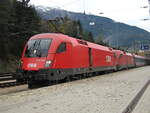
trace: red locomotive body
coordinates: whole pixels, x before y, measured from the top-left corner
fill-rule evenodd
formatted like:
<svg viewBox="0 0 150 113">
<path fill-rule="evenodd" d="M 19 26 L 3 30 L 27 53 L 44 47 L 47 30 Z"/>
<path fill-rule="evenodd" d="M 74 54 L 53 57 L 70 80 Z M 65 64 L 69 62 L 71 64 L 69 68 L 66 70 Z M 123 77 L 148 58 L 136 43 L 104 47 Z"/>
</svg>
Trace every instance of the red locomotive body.
<svg viewBox="0 0 150 113">
<path fill-rule="evenodd" d="M 134 66 L 138 56 L 123 52 L 123 51 L 118 50 L 114 50 L 111 48 L 99 45 L 82 40 L 77 39 L 70 37 L 66 35 L 53 33 L 46 33 L 42 34 L 36 35 L 30 38 L 24 49 L 21 60 L 22 64 L 21 68 L 18 72 L 17 79 L 19 80 L 25 77 L 28 81 L 29 87 L 33 87 L 32 86 L 35 82 L 44 81 L 48 81 L 64 79 L 70 76 L 73 76 L 78 74 L 82 74 L 111 70 L 119 70 L 125 68 L 129 68 Z M 135 65 L 140 66 L 144 64 L 138 63 Z"/>
</svg>

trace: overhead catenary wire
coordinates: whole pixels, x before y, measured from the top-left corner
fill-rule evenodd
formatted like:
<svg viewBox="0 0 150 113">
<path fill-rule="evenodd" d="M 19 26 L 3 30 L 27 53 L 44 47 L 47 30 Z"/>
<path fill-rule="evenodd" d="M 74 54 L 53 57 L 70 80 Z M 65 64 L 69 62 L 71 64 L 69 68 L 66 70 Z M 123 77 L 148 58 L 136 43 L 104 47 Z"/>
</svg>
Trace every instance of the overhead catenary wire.
<svg viewBox="0 0 150 113">
<path fill-rule="evenodd" d="M 150 14 L 150 0 L 148 0 L 149 8 L 149 16 Z"/>
</svg>

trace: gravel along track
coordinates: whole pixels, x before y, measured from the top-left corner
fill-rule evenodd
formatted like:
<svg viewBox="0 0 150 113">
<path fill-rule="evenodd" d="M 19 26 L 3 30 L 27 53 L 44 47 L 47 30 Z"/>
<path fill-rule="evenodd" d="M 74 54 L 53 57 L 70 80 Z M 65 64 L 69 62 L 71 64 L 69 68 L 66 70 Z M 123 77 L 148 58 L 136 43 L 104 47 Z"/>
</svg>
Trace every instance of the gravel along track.
<svg viewBox="0 0 150 113">
<path fill-rule="evenodd" d="M 18 85 L 20 86 L 16 86 L 4 88 L 0 88 L 0 96 L 3 95 L 14 93 L 22 91 L 24 91 L 28 90 L 28 86 L 26 85 Z"/>
<path fill-rule="evenodd" d="M 123 111 L 129 104 L 150 78 L 150 66 L 146 66 L 144 67 L 138 68 L 125 71 L 115 72 L 117 73 L 112 73 L 85 79 L 71 82 L 62 84 L 55 85 L 47 87 L 36 89 L 19 92 L 0 96 L 0 113 L 122 113 Z M 150 107 L 150 101 L 148 104 L 149 104 Z"/>
</svg>

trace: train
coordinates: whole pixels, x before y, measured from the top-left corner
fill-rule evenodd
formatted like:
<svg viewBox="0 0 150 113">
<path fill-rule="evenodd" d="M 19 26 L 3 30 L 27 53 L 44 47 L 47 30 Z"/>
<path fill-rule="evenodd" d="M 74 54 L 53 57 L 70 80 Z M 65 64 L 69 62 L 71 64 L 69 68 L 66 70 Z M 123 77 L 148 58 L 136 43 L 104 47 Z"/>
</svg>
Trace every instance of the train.
<svg viewBox="0 0 150 113">
<path fill-rule="evenodd" d="M 28 87 L 31 88 L 36 84 L 38 83 L 45 82 L 49 83 L 52 81 L 67 79 L 71 77 L 83 74 L 87 75 L 88 74 L 105 71 L 117 71 L 119 70 L 142 66 L 150 64 L 150 58 L 145 57 L 123 51 L 100 45 L 83 40 L 71 37 L 70 36 L 59 33 L 41 33 L 43 34 L 38 34 L 31 37 L 26 44 L 22 53 L 21 61 L 21 65 L 19 69 L 17 69 L 17 72 L 16 77 L 17 81 L 26 80 L 28 81 Z"/>
</svg>

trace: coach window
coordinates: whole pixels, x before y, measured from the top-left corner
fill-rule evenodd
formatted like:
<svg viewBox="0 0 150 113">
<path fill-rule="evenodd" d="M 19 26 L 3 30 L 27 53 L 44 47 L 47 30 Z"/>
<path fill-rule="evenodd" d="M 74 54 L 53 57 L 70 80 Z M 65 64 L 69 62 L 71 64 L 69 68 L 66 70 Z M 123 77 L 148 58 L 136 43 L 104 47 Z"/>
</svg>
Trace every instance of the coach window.
<svg viewBox="0 0 150 113">
<path fill-rule="evenodd" d="M 58 47 L 56 52 L 59 53 L 65 52 L 66 50 L 66 43 L 64 42 L 62 43 L 58 46 Z"/>
</svg>

